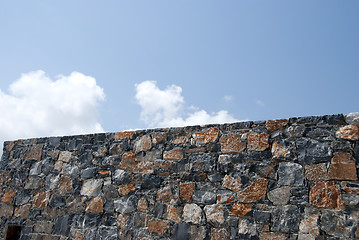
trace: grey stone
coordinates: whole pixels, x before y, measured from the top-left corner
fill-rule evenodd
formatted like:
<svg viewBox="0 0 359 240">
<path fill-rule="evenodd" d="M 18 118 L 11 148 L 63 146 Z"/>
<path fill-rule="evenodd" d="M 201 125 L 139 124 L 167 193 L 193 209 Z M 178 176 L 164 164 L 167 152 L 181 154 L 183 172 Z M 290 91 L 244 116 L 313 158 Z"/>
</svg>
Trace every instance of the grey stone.
<svg viewBox="0 0 359 240">
<path fill-rule="evenodd" d="M 34 163 L 29 172 L 30 177 L 32 175 L 40 175 L 41 171 L 42 163 L 41 161 Z"/>
<path fill-rule="evenodd" d="M 251 219 L 239 219 L 238 228 L 238 232 L 241 239 L 245 239 L 246 237 L 246 235 L 252 236 L 256 236 L 257 235 L 257 231 L 256 227 L 257 227 L 256 223 Z"/>
<path fill-rule="evenodd" d="M 97 229 L 95 228 L 91 229 L 86 230 L 84 238 L 85 240 L 89 239 L 87 240 L 92 240 L 96 239 L 96 237 Z"/>
<path fill-rule="evenodd" d="M 302 164 L 315 164 L 323 162 L 327 162 L 331 160 L 332 153 L 329 147 L 328 143 L 321 141 L 314 140 L 306 138 L 302 138 L 297 140 L 298 158 L 299 162 Z"/>
<path fill-rule="evenodd" d="M 355 206 L 359 204 L 359 195 L 353 194 L 342 194 L 343 199 L 346 205 L 353 206 Z"/>
<path fill-rule="evenodd" d="M 90 168 L 83 169 L 81 172 L 81 178 L 83 179 L 87 179 L 94 178 L 96 176 L 97 172 L 97 167 L 88 167 Z"/>
<path fill-rule="evenodd" d="M 286 206 L 282 206 L 274 209 L 272 213 L 272 224 L 271 231 L 285 232 L 286 233 L 293 232 L 297 232 L 299 228 L 300 218 L 301 220 L 301 214 L 297 206 L 287 205 Z"/>
<path fill-rule="evenodd" d="M 359 123 L 359 112 L 352 112 L 354 113 L 350 113 L 346 115 L 345 116 L 345 121 L 349 124 L 354 125 L 358 125 Z"/>
<path fill-rule="evenodd" d="M 91 152 L 84 152 L 78 159 L 78 163 L 82 166 L 88 166 L 90 164 L 94 157 L 93 156 Z"/>
<path fill-rule="evenodd" d="M 127 172 L 124 170 L 120 169 L 116 169 L 113 173 L 112 176 L 112 180 L 114 184 L 119 185 L 126 184 L 130 181 L 128 172 Z"/>
<path fill-rule="evenodd" d="M 59 235 L 68 236 L 70 230 L 71 224 L 71 217 L 68 215 L 65 215 L 57 217 L 54 227 L 54 233 Z"/>
<path fill-rule="evenodd" d="M 114 185 L 104 185 L 103 188 L 103 192 L 105 199 L 113 199 L 118 198 L 119 195 L 118 190 Z"/>
<path fill-rule="evenodd" d="M 166 205 L 158 202 L 155 202 L 154 206 L 153 207 L 153 213 L 154 217 L 159 218 L 164 218 L 166 213 L 167 208 Z"/>
<path fill-rule="evenodd" d="M 283 187 L 274 189 L 274 190 L 268 192 L 267 195 L 268 199 L 275 205 L 283 205 L 288 203 L 290 196 L 290 187 L 285 186 Z"/>
<path fill-rule="evenodd" d="M 70 141 L 68 148 L 70 151 L 74 151 L 81 150 L 82 144 L 82 140 L 76 139 L 74 139 Z"/>
<path fill-rule="evenodd" d="M 189 234 L 189 224 L 181 223 L 179 224 L 175 224 L 174 227 L 174 236 L 173 236 L 175 240 L 184 240 L 189 239 L 190 235 Z"/>
<path fill-rule="evenodd" d="M 101 221 L 102 217 L 102 215 L 98 214 L 86 214 L 84 218 L 83 226 L 86 228 L 97 227 Z"/>
<path fill-rule="evenodd" d="M 55 208 L 60 208 L 66 206 L 66 201 L 63 197 L 55 196 L 51 199 L 51 200 L 49 204 L 50 207 Z"/>
<path fill-rule="evenodd" d="M 136 208 L 135 198 L 132 194 L 131 196 L 120 198 L 115 200 L 114 203 L 115 208 L 117 212 L 124 213 L 129 213 L 135 210 Z"/>
<path fill-rule="evenodd" d="M 270 213 L 270 212 L 258 210 L 254 210 L 253 213 L 253 217 L 257 223 L 258 222 L 269 223 L 271 214 Z"/>
<path fill-rule="evenodd" d="M 216 203 L 217 199 L 217 194 L 212 192 L 204 191 L 195 191 L 192 197 L 194 201 L 201 203 L 208 204 L 212 204 Z"/>
<path fill-rule="evenodd" d="M 85 195 L 90 197 L 94 197 L 100 195 L 101 191 L 101 188 L 103 184 L 103 179 L 88 179 L 90 180 L 85 180 L 82 186 L 81 191 L 81 195 Z"/>
<path fill-rule="evenodd" d="M 49 138 L 48 139 L 48 145 L 53 148 L 56 148 L 60 145 L 61 137 L 51 137 Z"/>
<path fill-rule="evenodd" d="M 215 164 L 218 158 L 218 155 L 216 154 L 207 153 L 203 154 L 199 154 L 190 156 L 190 161 L 191 167 L 193 172 L 212 172 L 214 169 L 215 171 L 216 166 Z"/>
<path fill-rule="evenodd" d="M 162 182 L 162 178 L 156 175 L 144 175 L 142 179 L 141 188 L 146 189 L 158 188 L 160 187 Z"/>
<path fill-rule="evenodd" d="M 17 190 L 15 197 L 15 205 L 19 205 L 17 206 L 23 205 L 29 202 L 31 198 L 31 195 L 29 191 L 19 190 Z"/>
<path fill-rule="evenodd" d="M 114 201 L 112 200 L 107 200 L 104 205 L 103 208 L 104 211 L 109 212 L 114 212 L 115 208 L 114 207 Z"/>
<path fill-rule="evenodd" d="M 97 237 L 97 239 L 102 240 L 113 240 L 118 238 L 117 229 L 117 227 L 101 226 L 100 226 L 98 230 Z"/>
<path fill-rule="evenodd" d="M 278 177 L 278 184 L 281 185 L 299 186 L 303 185 L 304 177 L 303 171 L 303 167 L 300 164 L 288 162 L 281 162 L 280 164 L 279 162 Z"/>
<path fill-rule="evenodd" d="M 44 183 L 44 182 L 41 177 L 35 176 L 30 176 L 27 181 L 24 188 L 27 189 L 37 189 L 42 187 Z"/>
</svg>

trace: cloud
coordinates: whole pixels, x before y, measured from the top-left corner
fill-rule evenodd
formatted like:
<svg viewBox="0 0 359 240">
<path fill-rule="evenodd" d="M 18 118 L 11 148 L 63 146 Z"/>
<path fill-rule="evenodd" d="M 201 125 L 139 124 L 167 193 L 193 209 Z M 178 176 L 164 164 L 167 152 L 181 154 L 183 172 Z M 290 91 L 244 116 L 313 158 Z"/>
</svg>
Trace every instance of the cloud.
<svg viewBox="0 0 359 240">
<path fill-rule="evenodd" d="M 256 100 L 257 105 L 258 105 L 262 107 L 266 106 L 265 105 L 261 100 Z"/>
<path fill-rule="evenodd" d="M 155 81 L 146 81 L 135 85 L 136 91 L 135 97 L 138 103 L 141 107 L 141 120 L 149 127 L 172 127 L 218 123 L 222 123 L 240 121 L 231 116 L 227 111 L 223 110 L 213 113 L 208 113 L 204 110 L 199 109 L 192 105 L 190 106 L 189 111 L 193 111 L 186 113 L 184 110 L 184 99 L 182 95 L 182 88 L 175 85 L 168 86 L 166 89 L 162 90 L 158 88 Z"/>
<path fill-rule="evenodd" d="M 229 95 L 227 95 L 222 98 L 227 102 L 232 101 L 233 100 L 233 96 Z"/>
<path fill-rule="evenodd" d="M 69 76 L 59 75 L 53 80 L 46 76 L 45 72 L 40 70 L 21 75 L 21 77 L 10 85 L 8 94 L 0 90 L 0 111 L 2 115 L 0 119 L 0 139 L 1 143 L 5 140 L 12 140 L 20 138 L 29 138 L 43 136 L 53 136 L 88 133 L 99 132 L 103 132 L 103 128 L 98 121 L 97 109 L 101 101 L 104 101 L 105 97 L 103 89 L 97 85 L 95 79 L 78 72 L 73 72 Z"/>
</svg>

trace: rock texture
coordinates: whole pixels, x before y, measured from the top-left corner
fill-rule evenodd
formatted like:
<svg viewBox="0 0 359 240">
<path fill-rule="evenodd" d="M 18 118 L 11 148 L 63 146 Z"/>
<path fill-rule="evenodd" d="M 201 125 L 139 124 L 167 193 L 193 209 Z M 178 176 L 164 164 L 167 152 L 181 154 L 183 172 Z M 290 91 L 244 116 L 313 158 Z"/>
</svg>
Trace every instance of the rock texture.
<svg viewBox="0 0 359 240">
<path fill-rule="evenodd" d="M 0 239 L 6 239 L 7 231 L 13 229 L 21 230 L 21 240 L 34 239 L 75 240 L 98 239 L 182 239 L 251 239 L 256 240 L 283 239 L 359 239 L 359 184 L 358 177 L 359 155 L 359 114 L 348 114 L 297 118 L 178 128 L 146 130 L 21 140 L 5 142 L 0 165 Z"/>
</svg>

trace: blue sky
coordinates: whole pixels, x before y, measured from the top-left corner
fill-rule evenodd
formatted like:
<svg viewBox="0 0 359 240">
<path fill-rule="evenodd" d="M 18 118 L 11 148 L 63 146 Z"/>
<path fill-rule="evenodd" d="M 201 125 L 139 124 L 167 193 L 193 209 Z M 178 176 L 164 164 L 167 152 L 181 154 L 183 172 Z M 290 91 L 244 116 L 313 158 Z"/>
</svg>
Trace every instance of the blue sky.
<svg viewBox="0 0 359 240">
<path fill-rule="evenodd" d="M 72 134 L 89 131 L 115 131 L 162 126 L 169 124 L 191 124 L 190 117 L 195 117 L 200 121 L 262 120 L 300 116 L 358 112 L 359 66 L 359 0 L 336 1 L 328 0 L 306 1 L 229 0 L 223 1 L 200 0 L 106 1 L 44 1 L 0 1 L 0 90 L 3 98 L 0 102 L 3 115 L 11 115 L 9 108 L 17 108 L 21 101 L 34 104 L 17 109 L 29 109 L 25 117 L 21 110 L 1 122 L 1 128 L 35 128 L 40 130 L 16 135 L 0 132 L 0 139 L 35 137 L 41 135 Z M 55 108 L 59 105 L 51 96 L 69 95 L 68 102 L 83 102 L 70 114 L 60 114 L 64 109 L 52 111 L 51 102 Z M 81 79 L 95 79 L 95 85 L 76 85 L 70 76 L 75 71 Z M 73 122 L 63 126 L 62 131 L 44 131 L 55 128 L 63 119 L 75 118 Z M 47 107 L 32 117 L 31 109 L 42 109 L 45 102 Z M 166 117 L 171 109 L 176 109 L 172 119 L 160 119 Z M 76 96 L 76 91 L 89 93 L 82 96 Z M 54 90 L 48 91 L 43 86 L 51 86 Z M 62 83 L 50 85 L 62 78 Z M 41 115 L 43 121 L 34 123 Z M 66 89 L 77 90 L 70 94 Z M 18 87 L 9 87 L 16 82 Z M 32 94 L 25 94 L 27 88 Z M 35 87 L 30 82 L 38 82 Z"/>
</svg>

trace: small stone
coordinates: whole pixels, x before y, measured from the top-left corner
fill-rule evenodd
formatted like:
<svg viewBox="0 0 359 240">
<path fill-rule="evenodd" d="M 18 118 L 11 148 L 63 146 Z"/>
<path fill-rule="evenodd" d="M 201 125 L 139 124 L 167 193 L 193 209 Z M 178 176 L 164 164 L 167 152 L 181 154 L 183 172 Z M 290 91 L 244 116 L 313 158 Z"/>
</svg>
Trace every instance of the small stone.
<svg viewBox="0 0 359 240">
<path fill-rule="evenodd" d="M 225 193 L 221 194 L 218 194 L 217 197 L 217 203 L 224 204 L 233 202 L 235 199 L 234 195 L 231 194 L 233 193 Z"/>
<path fill-rule="evenodd" d="M 326 180 L 328 179 L 327 172 L 326 163 L 319 163 L 321 164 L 306 165 L 305 168 L 305 174 L 307 179 L 311 181 Z"/>
<path fill-rule="evenodd" d="M 265 197 L 266 192 L 268 183 L 268 180 L 264 179 L 258 179 L 253 183 L 242 191 L 240 192 L 238 192 L 238 199 L 240 202 L 249 203 L 255 202 Z"/>
<path fill-rule="evenodd" d="M 103 179 L 88 179 L 90 180 L 85 180 L 82 186 L 81 191 L 81 195 L 85 195 L 90 197 L 94 197 L 99 195 L 100 194 L 103 183 Z"/>
<path fill-rule="evenodd" d="M 32 146 L 25 152 L 24 160 L 33 160 L 40 161 L 41 159 L 43 145 L 41 144 L 37 144 Z"/>
<path fill-rule="evenodd" d="M 339 138 L 350 140 L 354 141 L 359 140 L 359 127 L 354 125 L 346 125 L 348 126 L 341 127 L 336 133 L 336 137 Z"/>
<path fill-rule="evenodd" d="M 70 193 L 73 190 L 72 183 L 73 185 L 72 180 L 70 177 L 62 177 L 60 180 L 60 184 L 58 188 L 59 193 L 62 194 Z"/>
<path fill-rule="evenodd" d="M 71 158 L 72 154 L 71 152 L 67 151 L 61 151 L 59 155 L 59 156 L 58 160 L 64 162 L 69 162 Z"/>
<path fill-rule="evenodd" d="M 163 159 L 168 160 L 183 159 L 183 150 L 179 148 L 175 148 L 177 149 L 173 149 L 169 151 L 164 152 L 163 157 Z"/>
<path fill-rule="evenodd" d="M 289 162 L 281 162 L 280 164 L 279 162 L 278 177 L 278 184 L 284 186 L 282 185 L 298 186 L 302 186 L 303 184 L 304 179 L 303 168 L 300 164 Z"/>
<path fill-rule="evenodd" d="M 181 222 L 181 218 L 177 211 L 177 210 L 174 206 L 170 205 L 167 206 L 167 210 L 166 217 L 167 219 L 177 223 L 180 223 Z"/>
<path fill-rule="evenodd" d="M 268 141 L 268 135 L 264 133 L 249 133 L 247 137 L 248 142 L 247 146 L 248 150 L 255 151 L 262 151 L 266 150 L 269 146 Z"/>
<path fill-rule="evenodd" d="M 357 180 L 357 171 L 355 164 L 355 160 L 350 153 L 345 152 L 341 152 L 336 154 L 335 154 L 332 159 L 329 168 L 328 175 L 329 179 L 342 180 Z"/>
<path fill-rule="evenodd" d="M 209 239 L 214 240 L 228 240 L 230 239 L 230 235 L 227 230 L 222 228 L 223 229 L 212 228 L 211 233 L 211 238 Z"/>
<path fill-rule="evenodd" d="M 197 144 L 206 144 L 211 142 L 215 142 L 217 140 L 219 133 L 219 129 L 215 127 L 210 128 L 193 134 L 193 137 Z"/>
<path fill-rule="evenodd" d="M 180 183 L 180 197 L 185 201 L 190 202 L 191 199 L 194 192 L 194 188 L 195 184 L 194 182 L 191 182 L 187 183 Z"/>
<path fill-rule="evenodd" d="M 172 142 L 172 144 L 177 144 L 175 145 L 180 144 L 184 144 L 188 142 L 189 141 L 189 137 L 187 136 L 177 136 Z"/>
<path fill-rule="evenodd" d="M 11 203 L 13 202 L 16 192 L 15 190 L 7 189 L 5 193 L 2 198 L 2 202 Z"/>
<path fill-rule="evenodd" d="M 148 223 L 148 229 L 149 233 L 156 233 L 160 235 L 162 235 L 164 233 L 168 226 L 167 222 L 158 220 L 150 220 Z"/>
<path fill-rule="evenodd" d="M 142 211 L 147 212 L 148 210 L 148 205 L 147 200 L 143 197 L 141 198 L 140 198 L 137 205 L 137 209 L 138 211 Z"/>
<path fill-rule="evenodd" d="M 115 200 L 114 203 L 116 211 L 124 214 L 127 213 L 129 213 L 135 210 L 136 208 L 135 199 L 136 198 L 132 195 L 129 196 L 120 198 Z"/>
<path fill-rule="evenodd" d="M 287 240 L 287 235 L 279 233 L 269 232 L 262 232 L 260 235 L 260 240 Z"/>
<path fill-rule="evenodd" d="M 314 206 L 327 208 L 336 209 L 340 209 L 344 208 L 344 203 L 343 199 L 333 181 L 329 181 L 331 182 L 319 182 L 313 185 L 310 190 L 309 196 L 309 200 L 310 204 L 314 205 Z"/>
<path fill-rule="evenodd" d="M 211 205 L 208 205 L 204 207 L 204 213 L 205 211 L 207 221 L 215 226 L 218 226 L 224 223 L 225 222 L 224 215 L 224 210 L 223 205 L 215 204 Z"/>
<path fill-rule="evenodd" d="M 238 192 L 241 188 L 242 185 L 240 177 L 234 178 L 228 175 L 224 175 L 226 176 L 223 178 L 222 186 L 233 191 Z"/>
<path fill-rule="evenodd" d="M 13 214 L 14 210 L 14 207 L 12 205 L 4 204 L 5 203 L 1 204 L 0 211 L 0 217 L 10 218 Z"/>
<path fill-rule="evenodd" d="M 158 190 L 156 199 L 157 201 L 166 202 L 166 203 L 170 202 L 173 197 L 172 193 L 171 188 L 167 186 L 168 187 L 161 188 L 163 189 Z"/>
<path fill-rule="evenodd" d="M 156 144 L 165 143 L 167 139 L 167 136 L 165 132 L 154 132 L 156 133 L 151 133 L 152 143 L 156 145 Z"/>
<path fill-rule="evenodd" d="M 135 142 L 134 147 L 136 152 L 144 151 L 148 151 L 152 146 L 151 141 L 151 137 L 147 135 L 143 136 L 138 140 Z"/>
<path fill-rule="evenodd" d="M 232 207 L 229 212 L 229 215 L 232 216 L 239 216 L 243 217 L 244 216 L 249 212 L 252 210 L 253 205 L 251 204 L 234 203 Z"/>
<path fill-rule="evenodd" d="M 238 232 L 241 237 L 241 235 L 250 236 L 255 236 L 257 235 L 256 224 L 252 219 L 239 219 L 238 226 Z"/>
<path fill-rule="evenodd" d="M 34 227 L 34 232 L 37 232 L 50 234 L 52 231 L 54 224 L 50 222 L 43 221 L 39 221 L 38 223 L 37 221 L 37 225 L 36 223 Z"/>
<path fill-rule="evenodd" d="M 275 208 L 272 214 L 272 223 L 271 230 L 277 232 L 283 232 L 287 233 L 292 232 L 297 232 L 299 227 L 299 223 L 301 218 L 301 214 L 297 206 L 289 205 L 284 205 L 286 206 L 281 206 L 277 208 Z"/>
<path fill-rule="evenodd" d="M 228 134 L 226 135 L 222 135 L 220 139 L 221 148 L 221 152 L 224 153 L 239 153 L 244 151 L 246 147 L 246 143 L 241 140 L 241 135 L 239 134 Z"/>
<path fill-rule="evenodd" d="M 118 187 L 118 191 L 121 196 L 126 196 L 131 193 L 135 191 L 135 184 L 131 183 L 132 184 L 121 185 Z"/>
<path fill-rule="evenodd" d="M 154 171 L 154 163 L 149 161 L 139 161 L 136 166 L 134 170 L 132 171 L 135 173 L 142 173 L 146 174 L 149 173 L 153 173 Z"/>
<path fill-rule="evenodd" d="M 145 189 L 149 189 L 158 188 L 160 187 L 162 182 L 162 178 L 156 175 L 143 175 L 142 179 L 141 188 Z"/>
<path fill-rule="evenodd" d="M 118 132 L 114 133 L 114 140 L 117 141 L 125 139 L 129 140 L 131 139 L 135 132 L 133 131 L 127 131 L 123 132 Z"/>
<path fill-rule="evenodd" d="M 64 215 L 62 216 L 58 216 L 55 223 L 54 227 L 54 231 L 53 232 L 58 235 L 67 236 L 68 236 L 70 230 L 71 224 L 71 217 L 68 215 Z"/>
<path fill-rule="evenodd" d="M 31 206 L 30 204 L 25 204 L 27 205 L 20 206 L 16 208 L 14 213 L 14 217 L 20 217 L 22 219 L 27 219 L 30 212 Z"/>
<path fill-rule="evenodd" d="M 117 222 L 120 228 L 124 229 L 127 228 L 128 224 L 128 218 L 127 216 L 123 214 L 119 214 L 117 218 Z"/>
<path fill-rule="evenodd" d="M 299 226 L 299 232 L 305 234 L 319 235 L 319 229 L 318 225 L 319 215 L 317 214 L 314 214 L 310 215 L 305 215 L 304 219 L 301 222 Z"/>
<path fill-rule="evenodd" d="M 300 138 L 296 141 L 298 156 L 299 163 L 307 165 L 311 164 L 315 164 L 324 162 L 328 162 L 331 158 L 332 153 L 329 145 L 328 142 L 313 140 L 314 139 Z"/>
<path fill-rule="evenodd" d="M 95 213 L 102 213 L 103 211 L 103 207 L 104 199 L 101 197 L 96 197 L 92 199 L 90 199 L 92 200 L 88 203 L 86 208 L 85 211 Z"/>
<path fill-rule="evenodd" d="M 37 176 L 29 176 L 28 181 L 26 183 L 24 188 L 27 189 L 38 189 L 43 187 L 44 186 L 44 182 L 43 179 Z"/>
<path fill-rule="evenodd" d="M 290 196 L 290 187 L 285 186 L 283 187 L 274 189 L 274 190 L 268 192 L 267 196 L 270 201 L 275 205 L 284 205 L 288 203 Z"/>
<path fill-rule="evenodd" d="M 38 192 L 38 193 L 34 195 L 33 199 L 32 206 L 36 208 L 43 208 L 47 206 L 49 202 L 50 194 L 50 192 Z"/>
<path fill-rule="evenodd" d="M 191 222 L 195 224 L 200 224 L 202 218 L 201 217 L 202 213 L 202 209 L 196 204 L 187 204 L 184 206 L 183 213 L 183 221 L 190 223 Z"/>
<path fill-rule="evenodd" d="M 280 159 L 289 157 L 291 153 L 290 150 L 290 149 L 283 145 L 278 143 L 278 141 L 275 141 L 272 145 L 271 151 L 273 156 L 273 158 Z"/>
<path fill-rule="evenodd" d="M 268 130 L 268 131 L 272 132 L 276 131 L 282 127 L 286 126 L 288 123 L 288 119 L 280 119 L 276 120 L 270 120 L 266 121 L 266 126 Z"/>
</svg>

